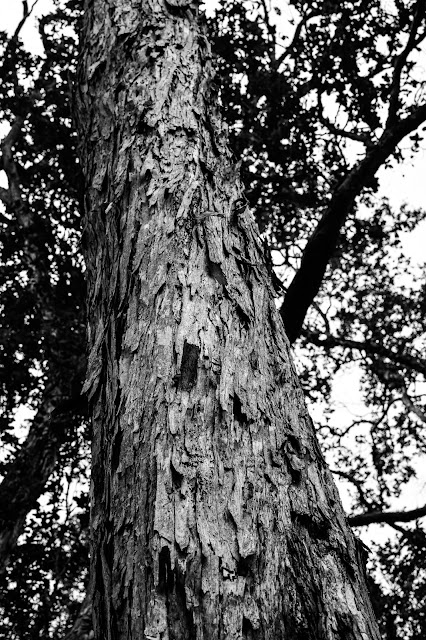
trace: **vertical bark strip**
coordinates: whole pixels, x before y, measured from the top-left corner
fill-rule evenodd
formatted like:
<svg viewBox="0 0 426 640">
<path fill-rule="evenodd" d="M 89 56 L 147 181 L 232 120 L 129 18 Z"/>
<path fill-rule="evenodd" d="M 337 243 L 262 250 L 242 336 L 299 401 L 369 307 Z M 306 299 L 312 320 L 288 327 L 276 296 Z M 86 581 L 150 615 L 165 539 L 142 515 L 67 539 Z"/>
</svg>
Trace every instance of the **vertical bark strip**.
<svg viewBox="0 0 426 640">
<path fill-rule="evenodd" d="M 347 525 L 333 481 L 321 455 L 291 359 L 253 220 L 241 206 L 242 186 L 227 145 L 227 133 L 218 113 L 211 52 L 194 3 L 186 0 L 92 0 L 86 12 L 76 110 L 86 182 L 87 219 L 85 237 L 89 287 L 90 352 L 86 388 L 91 398 L 94 434 L 92 487 L 93 577 L 96 638 L 109 639 L 316 639 L 366 640 L 379 637 L 368 600 L 355 540 Z"/>
</svg>

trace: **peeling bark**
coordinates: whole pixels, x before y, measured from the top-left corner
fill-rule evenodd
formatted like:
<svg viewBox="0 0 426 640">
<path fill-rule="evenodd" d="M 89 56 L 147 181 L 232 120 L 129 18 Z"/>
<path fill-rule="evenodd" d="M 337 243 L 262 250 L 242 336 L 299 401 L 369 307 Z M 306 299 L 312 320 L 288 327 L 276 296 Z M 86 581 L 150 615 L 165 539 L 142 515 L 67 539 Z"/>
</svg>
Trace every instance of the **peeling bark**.
<svg viewBox="0 0 426 640">
<path fill-rule="evenodd" d="M 92 485 L 92 575 L 94 594 L 94 626 L 95 638 L 198 639 L 378 639 L 356 543 L 346 521 L 333 480 L 321 454 L 294 369 L 255 224 L 241 203 L 242 185 L 227 145 L 227 133 L 218 113 L 210 46 L 199 23 L 197 3 L 186 0 L 133 2 L 129 0 L 93 0 L 87 9 L 76 99 L 76 121 L 79 128 L 80 154 L 86 178 L 86 253 L 89 287 L 90 350 L 86 389 L 91 399 L 94 435 Z"/>
</svg>

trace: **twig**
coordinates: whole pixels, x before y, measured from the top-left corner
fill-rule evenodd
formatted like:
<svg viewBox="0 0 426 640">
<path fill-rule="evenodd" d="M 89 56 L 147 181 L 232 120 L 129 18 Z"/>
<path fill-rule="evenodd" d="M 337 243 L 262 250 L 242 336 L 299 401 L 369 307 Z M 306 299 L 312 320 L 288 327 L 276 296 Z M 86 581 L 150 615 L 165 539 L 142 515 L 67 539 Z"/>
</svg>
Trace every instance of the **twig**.
<svg viewBox="0 0 426 640">
<path fill-rule="evenodd" d="M 426 36 L 426 31 L 420 38 L 416 38 L 418 30 L 425 16 L 426 8 L 426 0 L 418 0 L 416 7 L 414 16 L 410 31 L 409 37 L 406 46 L 396 59 L 394 67 L 394 71 L 390 90 L 389 109 L 386 127 L 387 129 L 396 123 L 399 107 L 399 98 L 402 72 L 409 55 L 423 40 Z"/>
</svg>

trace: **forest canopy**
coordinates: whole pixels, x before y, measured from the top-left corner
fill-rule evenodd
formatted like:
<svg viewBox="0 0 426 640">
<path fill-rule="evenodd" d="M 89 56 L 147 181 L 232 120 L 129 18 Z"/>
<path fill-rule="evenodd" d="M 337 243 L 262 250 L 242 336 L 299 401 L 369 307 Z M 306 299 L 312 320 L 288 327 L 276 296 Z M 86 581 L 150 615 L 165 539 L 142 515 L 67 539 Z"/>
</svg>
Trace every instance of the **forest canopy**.
<svg viewBox="0 0 426 640">
<path fill-rule="evenodd" d="M 283 321 L 294 351 L 299 373 L 314 416 L 321 444 L 335 475 L 350 496 L 349 519 L 359 535 L 369 523 L 383 523 L 383 544 L 369 543 L 368 558 L 372 594 L 384 640 L 424 638 L 426 597 L 424 508 L 396 510 L 395 503 L 424 459 L 426 410 L 425 383 L 425 266 L 416 264 L 404 253 L 403 234 L 424 232 L 425 211 L 405 205 L 396 208 L 380 189 L 377 171 L 387 167 L 398 174 L 424 147 L 426 112 L 424 64 L 426 33 L 426 1 L 291 2 L 222 0 L 207 22 L 217 61 L 217 91 L 228 126 L 236 162 L 240 162 L 246 200 L 257 221 Z M 88 557 L 88 477 L 91 436 L 83 384 L 85 373 L 85 272 L 81 249 L 88 231 L 81 227 L 83 183 L 76 152 L 76 132 L 70 115 L 82 2 L 55 0 L 52 12 L 37 19 L 43 52 L 34 55 L 21 36 L 25 23 L 33 18 L 31 4 L 22 1 L 22 18 L 12 33 L 1 32 L 0 93 L 1 157 L 0 270 L 2 301 L 0 308 L 1 461 L 0 508 L 0 557 L 7 579 L 0 591 L 0 636 L 31 640 L 41 637 L 62 638 L 77 620 L 86 589 Z M 335 380 L 347 370 L 359 383 L 364 406 L 362 413 L 344 421 L 335 418 Z M 24 406 L 28 409 L 24 423 L 18 421 Z"/>
</svg>

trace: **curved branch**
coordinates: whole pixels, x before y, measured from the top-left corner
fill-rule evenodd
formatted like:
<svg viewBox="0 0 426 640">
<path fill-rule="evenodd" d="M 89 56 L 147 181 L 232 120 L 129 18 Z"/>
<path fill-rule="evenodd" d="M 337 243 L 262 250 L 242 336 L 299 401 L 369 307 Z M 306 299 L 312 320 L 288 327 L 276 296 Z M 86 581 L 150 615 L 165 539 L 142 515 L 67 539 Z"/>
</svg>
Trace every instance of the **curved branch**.
<svg viewBox="0 0 426 640">
<path fill-rule="evenodd" d="M 320 11 L 313 10 L 305 15 L 300 21 L 297 25 L 292 40 L 281 55 L 276 61 L 277 69 L 286 58 L 291 52 L 300 37 L 302 29 L 309 21 L 311 19 L 321 15 Z"/>
<path fill-rule="evenodd" d="M 22 0 L 22 5 L 23 15 L 16 28 L 13 34 L 9 39 L 7 43 L 6 48 L 3 55 L 3 65 L 4 63 L 11 48 L 12 48 L 16 45 L 19 35 L 27 20 L 31 15 L 32 12 L 39 0 L 35 0 L 30 8 L 27 0 Z"/>
<path fill-rule="evenodd" d="M 351 474 L 337 469 L 330 469 L 331 473 L 339 476 L 343 478 L 355 486 L 356 490 L 357 490 L 360 503 L 363 504 L 366 509 L 371 508 L 371 505 L 367 499 L 365 492 L 365 483 L 360 480 L 356 478 Z"/>
<path fill-rule="evenodd" d="M 349 526 L 364 526 L 375 523 L 380 523 L 393 524 L 397 522 L 408 522 L 426 516 L 426 505 L 423 507 L 409 511 L 391 512 L 371 512 L 348 517 Z"/>
<path fill-rule="evenodd" d="M 391 129 L 386 129 L 376 144 L 368 150 L 364 157 L 345 177 L 336 189 L 327 208 L 305 247 L 300 266 L 289 287 L 280 311 L 288 338 L 291 344 L 299 337 L 307 311 L 320 289 L 327 266 L 336 249 L 341 229 L 344 224 L 356 198 L 371 178 L 395 150 L 404 137 L 415 129 L 426 120 L 426 103 L 413 110 L 406 118 L 396 123 Z"/>
<path fill-rule="evenodd" d="M 412 24 L 408 40 L 406 46 L 396 59 L 394 69 L 390 93 L 388 117 L 386 127 L 392 126 L 397 120 L 397 116 L 400 102 L 399 98 L 402 72 L 409 55 L 421 42 L 426 37 L 426 33 L 422 34 L 421 38 L 417 38 L 417 33 L 420 26 L 425 17 L 426 7 L 426 0 L 418 0 L 416 6 Z"/>
<path fill-rule="evenodd" d="M 362 143 L 368 149 L 373 147 L 374 145 L 373 141 L 367 133 L 362 133 L 354 131 L 349 131 L 340 128 L 331 122 L 325 117 L 323 113 L 321 101 L 319 107 L 320 105 L 319 119 L 322 124 L 332 133 L 337 136 L 346 138 L 358 142 Z"/>
</svg>

